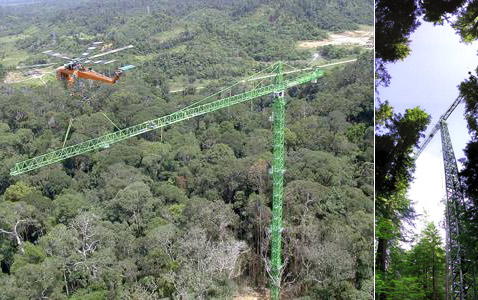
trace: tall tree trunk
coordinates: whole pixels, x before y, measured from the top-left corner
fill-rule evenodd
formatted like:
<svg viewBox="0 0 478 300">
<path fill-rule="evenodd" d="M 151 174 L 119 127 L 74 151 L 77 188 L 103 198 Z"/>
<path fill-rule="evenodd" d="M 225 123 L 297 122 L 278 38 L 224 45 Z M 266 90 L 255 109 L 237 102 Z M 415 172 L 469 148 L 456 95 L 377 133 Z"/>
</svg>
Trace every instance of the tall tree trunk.
<svg viewBox="0 0 478 300">
<path fill-rule="evenodd" d="M 376 270 L 380 271 L 385 277 L 386 265 L 386 258 L 387 246 L 388 242 L 387 240 L 383 238 L 379 238 L 376 259 Z M 378 299 L 381 300 L 385 300 L 387 296 L 383 293 L 378 295 Z"/>
<path fill-rule="evenodd" d="M 436 300 L 436 286 L 435 269 L 435 252 L 433 247 L 432 256 L 432 282 L 433 290 L 432 299 L 435 300 Z"/>
<path fill-rule="evenodd" d="M 384 273 L 385 273 L 386 269 L 386 257 L 387 245 L 388 241 L 387 240 L 383 238 L 379 238 L 378 243 L 377 253 L 376 260 L 376 269 Z"/>
<path fill-rule="evenodd" d="M 429 294 L 428 293 L 428 273 L 429 271 L 426 266 L 423 271 L 425 275 L 424 286 L 425 297 L 428 298 Z"/>
</svg>

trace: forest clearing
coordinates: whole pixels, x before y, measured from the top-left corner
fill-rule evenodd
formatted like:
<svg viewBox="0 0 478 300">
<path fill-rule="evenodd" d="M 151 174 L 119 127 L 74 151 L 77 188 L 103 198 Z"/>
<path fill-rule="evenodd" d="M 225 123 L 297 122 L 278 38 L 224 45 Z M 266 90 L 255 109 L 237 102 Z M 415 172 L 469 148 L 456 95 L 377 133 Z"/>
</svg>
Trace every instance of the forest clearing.
<svg viewBox="0 0 478 300">
<path fill-rule="evenodd" d="M 311 41 L 299 41 L 298 46 L 300 48 L 315 48 L 324 46 L 329 45 L 340 45 L 344 46 L 349 45 L 353 45 L 368 46 L 373 45 L 373 31 L 371 30 L 367 31 L 363 30 L 357 30 L 355 31 L 348 31 L 340 33 L 330 33 L 327 38 L 323 40 Z"/>
<path fill-rule="evenodd" d="M 32 79 L 41 81 L 42 78 L 47 75 L 52 73 L 54 72 L 50 70 L 40 69 L 34 69 L 25 73 L 24 73 L 12 71 L 8 72 L 5 76 L 4 81 L 3 83 L 8 84 L 12 84 L 19 83 Z"/>
</svg>

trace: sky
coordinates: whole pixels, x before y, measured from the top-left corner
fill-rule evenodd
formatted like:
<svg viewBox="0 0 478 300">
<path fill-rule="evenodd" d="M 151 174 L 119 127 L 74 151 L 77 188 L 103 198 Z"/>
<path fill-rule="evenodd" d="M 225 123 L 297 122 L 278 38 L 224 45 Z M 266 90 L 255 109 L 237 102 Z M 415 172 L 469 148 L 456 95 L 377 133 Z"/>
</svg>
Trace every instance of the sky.
<svg viewBox="0 0 478 300">
<path fill-rule="evenodd" d="M 422 21 L 422 25 L 410 36 L 411 41 L 410 46 L 412 53 L 404 60 L 387 66 L 388 71 L 392 78 L 389 87 L 378 89 L 381 101 L 388 100 L 396 113 L 403 113 L 408 108 L 419 106 L 432 116 L 432 121 L 426 130 L 427 135 L 439 118 L 448 108 L 457 97 L 459 93 L 457 86 L 468 77 L 468 72 L 475 70 L 478 65 L 478 43 L 464 44 L 449 25 L 438 26 Z M 434 138 L 416 161 L 415 179 L 412 183 L 408 195 L 414 203 L 415 211 L 420 214 L 427 215 L 427 219 L 434 222 L 441 230 L 443 242 L 445 238 L 445 232 L 443 228 L 444 214 L 445 183 L 440 134 L 436 134 Z M 470 138 L 464 117 L 464 106 L 462 102 L 449 117 L 447 122 L 456 158 L 465 157 L 463 150 Z M 415 228 L 407 228 L 418 234 L 423 228 L 422 216 L 415 221 Z"/>
</svg>

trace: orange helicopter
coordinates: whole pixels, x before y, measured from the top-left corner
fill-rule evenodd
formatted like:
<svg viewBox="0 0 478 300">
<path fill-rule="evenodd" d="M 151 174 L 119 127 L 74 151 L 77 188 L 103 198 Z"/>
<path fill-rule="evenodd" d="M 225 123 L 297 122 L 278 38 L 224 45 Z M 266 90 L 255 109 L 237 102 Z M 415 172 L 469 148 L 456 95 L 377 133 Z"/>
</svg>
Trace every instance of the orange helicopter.
<svg viewBox="0 0 478 300">
<path fill-rule="evenodd" d="M 55 70 L 57 79 L 66 82 L 69 88 L 71 89 L 78 78 L 81 78 L 98 81 L 109 84 L 113 84 L 117 82 L 124 71 L 134 68 L 136 66 L 130 65 L 124 66 L 115 70 L 113 77 L 109 77 L 93 70 L 91 65 L 109 65 L 117 60 L 113 60 L 105 61 L 101 59 L 94 61 L 100 57 L 135 47 L 132 45 L 104 52 L 90 56 L 89 55 L 97 49 L 104 42 L 93 42 L 87 49 L 87 50 L 78 57 L 73 59 L 52 50 L 43 51 L 42 53 L 58 58 L 69 60 Z M 49 64 L 43 64 L 31 66 L 21 66 L 16 68 L 40 67 L 44 66 L 49 67 L 56 65 L 51 63 Z"/>
</svg>

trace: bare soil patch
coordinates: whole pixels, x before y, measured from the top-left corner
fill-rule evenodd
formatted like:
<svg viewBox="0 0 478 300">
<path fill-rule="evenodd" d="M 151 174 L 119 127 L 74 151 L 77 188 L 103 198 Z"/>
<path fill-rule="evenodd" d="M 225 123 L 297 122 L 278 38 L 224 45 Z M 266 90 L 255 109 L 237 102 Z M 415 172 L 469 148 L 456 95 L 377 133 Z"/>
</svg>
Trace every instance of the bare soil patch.
<svg viewBox="0 0 478 300">
<path fill-rule="evenodd" d="M 246 289 L 242 291 L 237 295 L 233 297 L 233 300 L 268 300 L 269 298 L 269 290 L 260 291 L 254 290 L 250 288 L 246 288 Z"/>
<path fill-rule="evenodd" d="M 340 33 L 335 33 L 329 34 L 329 38 L 322 40 L 316 40 L 300 41 L 298 45 L 299 48 L 315 48 L 328 45 L 356 45 L 366 47 L 371 47 L 373 44 L 373 31 L 357 30 L 355 31 L 348 31 Z"/>
<path fill-rule="evenodd" d="M 23 73 L 18 71 L 14 71 L 8 72 L 4 80 L 4 83 L 8 84 L 12 84 L 22 82 L 28 80 L 40 79 L 44 76 L 52 72 L 51 70 L 34 69 L 34 70 L 29 71 Z"/>
</svg>

